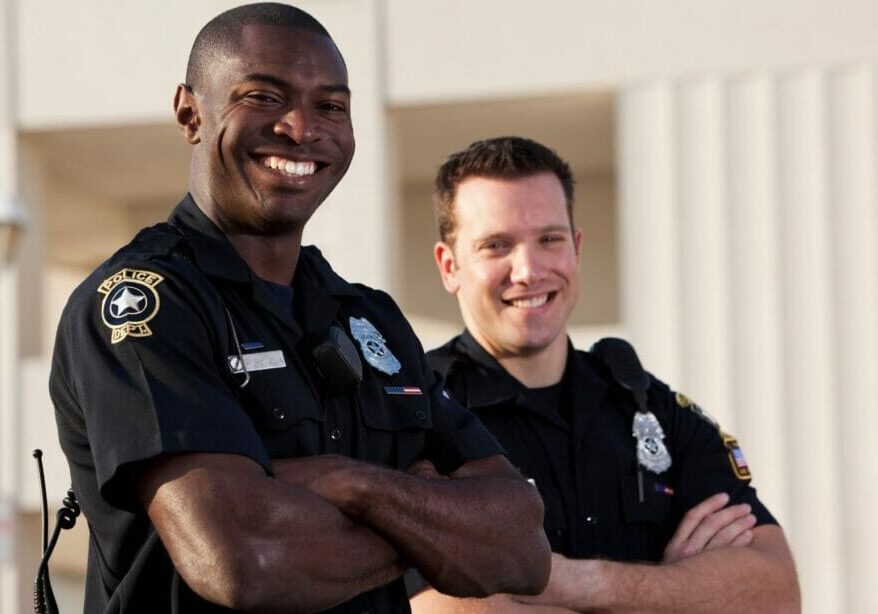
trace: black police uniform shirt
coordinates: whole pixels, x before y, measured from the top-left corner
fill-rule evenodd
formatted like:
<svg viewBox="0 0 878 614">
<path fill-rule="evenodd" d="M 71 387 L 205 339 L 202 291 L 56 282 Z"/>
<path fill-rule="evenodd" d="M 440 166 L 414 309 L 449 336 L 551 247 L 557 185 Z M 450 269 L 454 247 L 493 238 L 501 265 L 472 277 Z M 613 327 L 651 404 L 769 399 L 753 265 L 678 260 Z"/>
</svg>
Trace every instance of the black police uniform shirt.
<svg viewBox="0 0 878 614">
<path fill-rule="evenodd" d="M 429 364 L 446 378 L 446 389 L 453 398 L 473 410 L 506 449 L 509 460 L 537 485 L 545 504 L 544 526 L 553 550 L 571 558 L 604 558 L 621 561 L 660 561 L 666 545 L 687 510 L 720 490 L 730 494 L 731 503 L 750 503 L 758 524 L 776 523 L 750 485 L 750 473 L 735 439 L 723 434 L 699 408 L 652 377 L 648 395 L 648 407 L 661 424 L 672 465 L 658 474 L 639 466 L 631 421 L 636 410 L 632 396 L 612 379 L 608 368 L 591 353 L 569 349 L 564 377 L 556 392 L 561 407 L 540 397 L 552 396 L 552 391 L 530 391 L 510 375 L 466 331 L 442 347 L 427 353 Z"/>
<path fill-rule="evenodd" d="M 73 484 L 90 528 L 85 612 L 170 612 L 173 598 L 180 613 L 223 611 L 199 598 L 176 577 L 167 554 L 138 499 L 132 472 L 137 463 L 167 453 L 196 452 L 241 454 L 255 460 L 271 475 L 271 459 L 336 453 L 403 470 L 418 458 L 430 458 L 441 472 L 450 472 L 466 462 L 503 452 L 496 441 L 472 414 L 443 395 L 441 384 L 428 367 L 417 339 L 393 301 L 385 293 L 349 283 L 336 275 L 314 247 L 301 249 L 291 297 L 252 274 L 226 238 L 187 195 L 165 223 L 144 230 L 94 272 L 74 291 L 60 321 L 50 380 L 61 444 L 70 465 Z M 314 366 L 312 349 L 333 323 L 360 341 L 350 340 L 363 365 L 362 383 L 352 391 L 326 382 Z M 409 608 L 401 580 L 361 595 L 333 610 L 339 612 L 406 612 Z"/>
</svg>

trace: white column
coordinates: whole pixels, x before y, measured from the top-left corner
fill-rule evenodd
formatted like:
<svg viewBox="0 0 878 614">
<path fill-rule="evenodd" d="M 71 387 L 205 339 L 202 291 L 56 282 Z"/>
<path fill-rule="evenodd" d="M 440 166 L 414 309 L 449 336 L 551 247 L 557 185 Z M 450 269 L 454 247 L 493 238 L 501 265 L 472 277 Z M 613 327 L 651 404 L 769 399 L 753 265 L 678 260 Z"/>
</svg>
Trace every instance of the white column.
<svg viewBox="0 0 878 614">
<path fill-rule="evenodd" d="M 679 381 L 680 368 L 679 351 L 679 297 L 678 234 L 675 176 L 676 163 L 674 117 L 675 111 L 673 91 L 668 83 L 631 88 L 621 93 L 618 101 L 619 187 L 619 220 L 622 326 L 628 329 L 644 365 L 670 383 Z"/>
<path fill-rule="evenodd" d="M 745 451 L 761 498 L 784 525 L 789 515 L 786 459 L 781 334 L 781 310 L 776 156 L 777 152 L 774 82 L 768 75 L 751 75 L 729 81 L 727 102 L 728 168 L 729 277 L 730 343 L 732 354 L 730 374 L 731 397 L 736 418 L 735 432 Z"/>
<path fill-rule="evenodd" d="M 734 429 L 734 419 L 729 402 L 728 387 L 730 363 L 727 234 L 725 189 L 726 166 L 725 131 L 725 91 L 718 79 L 708 78 L 683 84 L 678 88 L 677 121 L 678 154 L 679 244 L 680 282 L 679 307 L 682 379 L 671 383 L 701 404 L 731 433 Z"/>
<path fill-rule="evenodd" d="M 838 431 L 838 399 L 834 385 L 834 346 L 832 336 L 832 301 L 830 227 L 828 192 L 827 130 L 824 81 L 816 70 L 806 70 L 780 80 L 778 92 L 778 169 L 781 223 L 781 279 L 784 295 L 783 318 L 786 412 L 786 436 L 788 451 L 791 519 L 789 530 L 797 548 L 800 576 L 807 612 L 844 611 L 844 595 L 841 589 L 840 500 L 838 453 L 835 436 Z"/>
<path fill-rule="evenodd" d="M 837 386 L 831 407 L 837 419 L 842 470 L 839 475 L 844 509 L 840 517 L 844 547 L 843 589 L 847 600 L 845 610 L 851 612 L 878 612 L 878 593 L 873 585 L 875 572 L 878 568 L 878 525 L 875 521 L 875 510 L 878 503 L 878 465 L 875 454 L 878 429 L 878 214 L 876 210 L 875 175 L 876 149 L 874 79 L 871 70 L 861 67 L 840 72 L 828 82 L 830 139 L 829 143 L 834 267 L 832 271 L 835 318 L 836 370 Z"/>
<path fill-rule="evenodd" d="M 17 508 L 16 504 L 17 482 L 17 468 L 19 461 L 18 430 L 18 363 L 17 276 L 14 268 L 0 261 L 0 612 L 17 612 L 25 610 L 24 604 L 19 603 L 19 574 L 17 570 Z M 16 140 L 14 106 L 15 87 L 13 66 L 14 58 L 14 0 L 0 0 L 0 198 L 9 199 L 15 196 L 15 144 Z"/>
<path fill-rule="evenodd" d="M 324 23 L 339 45 L 346 62 L 353 96 L 352 109 L 354 131 L 357 144 L 354 159 L 346 175 L 306 227 L 305 242 L 318 245 L 341 276 L 393 292 L 398 272 L 396 264 L 401 256 L 399 247 L 400 217 L 397 203 L 387 181 L 390 171 L 386 127 L 386 111 L 384 39 L 384 3 L 379 0 L 348 0 L 332 3 L 311 1 L 314 15 Z"/>
</svg>

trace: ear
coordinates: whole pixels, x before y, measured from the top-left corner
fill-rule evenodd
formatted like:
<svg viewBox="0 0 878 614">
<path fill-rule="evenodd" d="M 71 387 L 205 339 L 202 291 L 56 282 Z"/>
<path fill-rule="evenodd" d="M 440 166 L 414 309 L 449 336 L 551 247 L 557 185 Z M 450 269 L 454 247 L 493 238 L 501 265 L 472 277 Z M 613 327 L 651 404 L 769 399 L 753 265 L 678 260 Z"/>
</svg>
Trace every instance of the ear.
<svg viewBox="0 0 878 614">
<path fill-rule="evenodd" d="M 451 246 L 444 242 L 439 241 L 434 245 L 434 258 L 438 268 L 443 285 L 448 293 L 456 294 L 459 289 L 459 283 L 457 279 L 457 273 L 458 269 Z"/>
<path fill-rule="evenodd" d="M 189 144 L 194 145 L 200 142 L 199 130 L 200 126 L 200 114 L 194 92 L 187 84 L 179 84 L 176 90 L 173 103 L 176 120 L 179 128 L 185 139 Z"/>
<path fill-rule="evenodd" d="M 581 228 L 576 227 L 573 232 L 573 239 L 575 252 L 577 257 L 581 256 L 582 232 Z"/>
</svg>

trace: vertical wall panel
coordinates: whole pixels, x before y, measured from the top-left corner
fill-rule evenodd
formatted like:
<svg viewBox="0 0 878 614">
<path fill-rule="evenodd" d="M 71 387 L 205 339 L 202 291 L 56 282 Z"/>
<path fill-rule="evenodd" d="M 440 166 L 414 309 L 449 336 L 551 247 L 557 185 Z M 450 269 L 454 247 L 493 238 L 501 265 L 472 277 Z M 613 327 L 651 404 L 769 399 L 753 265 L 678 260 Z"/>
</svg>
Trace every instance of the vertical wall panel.
<svg viewBox="0 0 878 614">
<path fill-rule="evenodd" d="M 876 136 L 873 71 L 863 67 L 829 72 L 811 69 L 785 74 L 755 73 L 727 79 L 715 76 L 625 90 L 619 100 L 620 239 L 622 266 L 622 328 L 630 332 L 649 366 L 667 380 L 709 399 L 725 427 L 735 429 L 746 450 L 761 497 L 781 520 L 797 558 L 806 612 L 875 611 L 878 604 L 871 577 L 878 565 L 878 526 L 872 517 L 878 499 L 874 436 L 878 429 L 878 215 L 875 190 Z"/>
<path fill-rule="evenodd" d="M 644 364 L 670 382 L 679 382 L 679 305 L 678 229 L 675 181 L 675 164 L 674 96 L 670 84 L 658 84 L 633 88 L 622 93 L 619 102 L 618 126 L 619 150 L 620 288 L 622 321 L 627 328 Z"/>
<path fill-rule="evenodd" d="M 878 429 L 878 244 L 878 224 L 875 197 L 875 103 L 872 72 L 865 68 L 853 68 L 833 76 L 829 81 L 830 179 L 834 266 L 831 273 L 833 282 L 837 391 L 832 401 L 832 411 L 838 424 L 840 456 L 842 468 L 838 477 L 841 486 L 843 506 L 841 520 L 845 562 L 843 586 L 849 612 L 878 612 L 878 594 L 872 585 L 874 573 L 878 568 L 878 525 L 874 520 L 878 496 L 878 465 L 875 454 Z"/>
<path fill-rule="evenodd" d="M 781 348 L 781 302 L 779 282 L 779 239 L 776 185 L 776 138 L 774 82 L 768 75 L 752 75 L 731 80 L 728 87 L 728 167 L 728 210 L 730 269 L 730 343 L 732 354 L 730 377 L 732 403 L 736 417 L 735 431 L 747 455 L 760 495 L 783 524 L 787 517 L 787 479 L 783 414 L 784 405 Z"/>
<path fill-rule="evenodd" d="M 678 158 L 677 177 L 679 212 L 679 233 L 680 299 L 679 303 L 681 379 L 679 383 L 673 382 L 707 408 L 724 427 L 733 430 L 735 421 L 728 402 L 729 343 L 727 229 L 725 210 L 725 118 L 724 89 L 717 78 L 684 83 L 677 92 L 677 124 Z"/>
<path fill-rule="evenodd" d="M 795 543 L 804 596 L 810 612 L 827 612 L 844 603 L 841 588 L 840 519 L 838 451 L 836 445 L 837 420 L 834 385 L 834 350 L 832 340 L 832 290 L 830 278 L 830 217 L 827 186 L 828 182 L 825 91 L 823 77 L 816 71 L 809 70 L 781 79 L 778 88 L 778 177 L 782 250 L 780 283 L 783 290 L 783 359 L 785 367 L 786 435 L 790 468 L 789 492 L 792 515 L 789 529 Z"/>
</svg>

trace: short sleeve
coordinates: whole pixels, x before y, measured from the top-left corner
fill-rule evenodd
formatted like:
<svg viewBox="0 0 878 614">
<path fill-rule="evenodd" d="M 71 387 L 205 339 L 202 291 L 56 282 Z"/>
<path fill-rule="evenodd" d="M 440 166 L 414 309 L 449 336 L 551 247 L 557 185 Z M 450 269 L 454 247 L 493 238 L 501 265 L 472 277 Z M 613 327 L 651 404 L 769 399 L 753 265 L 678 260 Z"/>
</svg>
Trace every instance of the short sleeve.
<svg viewBox="0 0 878 614">
<path fill-rule="evenodd" d="M 748 503 L 759 524 L 777 524 L 776 520 L 757 496 L 743 452 L 735 439 L 722 431 L 718 424 L 699 407 L 681 394 L 667 391 L 665 395 L 665 404 L 672 417 L 674 454 L 677 458 L 677 502 L 682 513 L 709 497 L 721 491 L 730 495 L 730 504 Z"/>
<path fill-rule="evenodd" d="M 428 436 L 426 447 L 426 457 L 430 459 L 441 473 L 448 474 L 468 462 L 500 454 L 505 454 L 505 450 L 475 414 L 452 399 L 445 390 L 443 381 L 430 371 L 430 377 L 433 381 L 430 391 L 434 427 Z"/>
<path fill-rule="evenodd" d="M 207 280 L 195 268 L 175 263 L 131 263 L 93 274 L 74 294 L 62 316 L 57 338 L 50 386 L 60 421 L 83 422 L 101 495 L 112 504 L 130 510 L 137 504 L 129 469 L 133 464 L 162 454 L 184 452 L 233 453 L 248 456 L 270 471 L 268 456 L 252 424 L 238 402 L 225 372 L 217 329 L 223 325 L 222 311 Z"/>
</svg>

